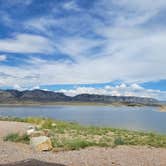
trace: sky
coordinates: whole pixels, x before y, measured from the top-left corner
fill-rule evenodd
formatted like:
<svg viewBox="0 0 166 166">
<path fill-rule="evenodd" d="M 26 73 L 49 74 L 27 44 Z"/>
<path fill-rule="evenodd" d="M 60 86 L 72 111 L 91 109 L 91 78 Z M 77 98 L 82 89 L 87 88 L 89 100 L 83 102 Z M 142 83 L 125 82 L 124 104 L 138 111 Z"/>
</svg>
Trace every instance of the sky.
<svg viewBox="0 0 166 166">
<path fill-rule="evenodd" d="M 51 90 L 64 93 L 73 96 L 82 93 L 131 96 L 150 97 L 156 98 L 160 100 L 166 100 L 166 18 L 166 0 L 82 0 L 0 0 L 0 89 L 16 89 L 20 90 L 29 89 L 38 89 Z"/>
</svg>

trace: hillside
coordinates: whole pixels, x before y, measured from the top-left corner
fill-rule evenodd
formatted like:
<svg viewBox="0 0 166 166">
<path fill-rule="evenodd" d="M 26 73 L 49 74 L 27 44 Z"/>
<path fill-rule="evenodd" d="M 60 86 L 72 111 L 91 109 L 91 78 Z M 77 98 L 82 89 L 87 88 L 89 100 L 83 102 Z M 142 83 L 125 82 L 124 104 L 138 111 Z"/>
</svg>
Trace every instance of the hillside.
<svg viewBox="0 0 166 166">
<path fill-rule="evenodd" d="M 0 104 L 24 104 L 43 103 L 43 104 L 60 102 L 75 103 L 98 103 L 115 104 L 119 104 L 136 105 L 157 105 L 159 104 L 158 100 L 151 98 L 135 97 L 129 96 L 131 97 L 123 96 L 107 96 L 103 95 L 87 94 L 81 94 L 73 97 L 67 96 L 64 94 L 51 91 L 37 90 L 28 90 L 24 91 L 12 90 L 0 90 Z"/>
</svg>

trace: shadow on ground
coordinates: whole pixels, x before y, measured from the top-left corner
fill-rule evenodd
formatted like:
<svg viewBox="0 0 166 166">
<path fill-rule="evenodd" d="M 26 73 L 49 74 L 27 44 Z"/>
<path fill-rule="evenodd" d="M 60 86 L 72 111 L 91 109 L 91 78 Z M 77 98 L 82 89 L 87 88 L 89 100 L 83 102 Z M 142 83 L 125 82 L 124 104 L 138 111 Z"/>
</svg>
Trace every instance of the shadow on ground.
<svg viewBox="0 0 166 166">
<path fill-rule="evenodd" d="M 7 164 L 0 164 L 0 166 L 65 166 L 65 165 L 53 163 L 49 163 L 37 160 L 32 159 L 28 159 L 28 160 L 21 161 Z"/>
</svg>

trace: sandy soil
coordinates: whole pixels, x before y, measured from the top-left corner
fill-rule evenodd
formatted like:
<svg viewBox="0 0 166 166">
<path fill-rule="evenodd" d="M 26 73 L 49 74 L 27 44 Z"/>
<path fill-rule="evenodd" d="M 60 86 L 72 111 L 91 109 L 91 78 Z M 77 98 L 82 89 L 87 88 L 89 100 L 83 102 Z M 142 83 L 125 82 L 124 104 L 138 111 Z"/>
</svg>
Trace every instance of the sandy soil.
<svg viewBox="0 0 166 166">
<path fill-rule="evenodd" d="M 93 147 L 78 151 L 60 152 L 56 153 L 48 152 L 36 152 L 28 145 L 21 144 L 19 143 L 3 142 L 2 138 L 7 134 L 13 132 L 21 132 L 21 133 L 25 132 L 29 124 L 14 122 L 0 122 L 0 164 L 18 161 L 31 158 L 38 159 L 44 161 L 63 164 L 69 166 L 166 166 L 166 149 L 158 148 L 151 148 L 143 147 L 135 146 L 137 147 L 131 146 L 120 146 L 116 148 L 101 148 Z"/>
</svg>

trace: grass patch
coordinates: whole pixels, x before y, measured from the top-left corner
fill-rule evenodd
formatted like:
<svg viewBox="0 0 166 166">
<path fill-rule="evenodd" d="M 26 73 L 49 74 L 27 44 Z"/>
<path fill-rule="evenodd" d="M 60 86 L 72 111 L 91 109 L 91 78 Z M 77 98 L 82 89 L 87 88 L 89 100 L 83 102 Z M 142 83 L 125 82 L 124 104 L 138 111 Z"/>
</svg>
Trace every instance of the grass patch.
<svg viewBox="0 0 166 166">
<path fill-rule="evenodd" d="M 74 150 L 78 149 L 92 146 L 107 147 L 114 147 L 120 145 L 137 145 L 155 147 L 161 147 L 166 148 L 166 135 L 162 135 L 153 133 L 149 133 L 133 131 L 111 128 L 106 128 L 90 126 L 83 126 L 76 123 L 60 121 L 44 118 L 26 118 L 22 119 L 16 118 L 1 118 L 0 120 L 6 120 L 24 122 L 32 123 L 39 127 L 39 130 L 45 130 L 45 129 L 49 130 L 49 135 L 51 138 L 54 148 L 60 148 L 66 150 Z M 19 142 L 23 142 L 28 143 L 29 139 L 26 135 L 22 136 L 20 136 L 17 134 L 11 134 L 6 137 L 5 140 L 10 141 Z"/>
<path fill-rule="evenodd" d="M 58 141 L 60 140 L 53 139 L 52 142 L 54 147 L 63 148 L 66 150 L 78 150 L 82 148 L 85 148 L 90 146 L 94 146 L 97 145 L 93 142 L 90 142 L 86 140 L 82 139 L 78 139 L 79 138 L 75 139 L 71 139 L 69 140 L 67 139 L 61 140 L 61 142 Z"/>
<path fill-rule="evenodd" d="M 28 144 L 30 140 L 29 136 L 26 134 L 20 135 L 17 133 L 12 133 L 8 135 L 4 138 L 4 141 L 18 142 L 19 142 L 23 143 Z"/>
</svg>

